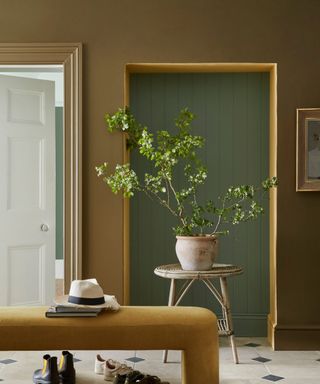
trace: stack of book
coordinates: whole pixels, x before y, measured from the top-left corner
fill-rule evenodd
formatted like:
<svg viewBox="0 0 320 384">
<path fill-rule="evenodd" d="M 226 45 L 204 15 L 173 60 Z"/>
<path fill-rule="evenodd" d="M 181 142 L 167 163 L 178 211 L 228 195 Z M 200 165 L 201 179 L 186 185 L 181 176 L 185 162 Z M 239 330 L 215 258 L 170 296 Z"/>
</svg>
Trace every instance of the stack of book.
<svg viewBox="0 0 320 384">
<path fill-rule="evenodd" d="M 104 309 L 105 308 L 96 308 L 80 307 L 76 307 L 59 305 L 55 305 L 50 307 L 49 307 L 45 314 L 47 318 L 48 317 L 95 317 L 99 315 Z"/>
</svg>

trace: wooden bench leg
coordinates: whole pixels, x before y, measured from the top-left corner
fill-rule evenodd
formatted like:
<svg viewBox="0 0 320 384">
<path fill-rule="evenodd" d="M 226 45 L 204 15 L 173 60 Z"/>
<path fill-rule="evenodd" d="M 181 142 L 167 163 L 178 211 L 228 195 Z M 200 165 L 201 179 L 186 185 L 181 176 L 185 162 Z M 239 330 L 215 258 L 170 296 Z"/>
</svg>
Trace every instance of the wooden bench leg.
<svg viewBox="0 0 320 384">
<path fill-rule="evenodd" d="M 175 279 L 171 279 L 170 289 L 169 293 L 168 306 L 177 306 L 180 302 L 195 280 L 196 279 L 189 280 L 188 279 L 182 287 L 181 287 L 180 291 L 176 296 L 176 286 Z M 163 353 L 163 363 L 167 363 L 168 354 L 168 350 L 164 350 Z"/>
<path fill-rule="evenodd" d="M 204 348 L 195 349 L 192 351 L 182 351 L 181 374 L 182 372 L 182 384 L 219 384 L 219 368 L 218 345 L 215 351 L 211 350 L 209 351 Z"/>
</svg>

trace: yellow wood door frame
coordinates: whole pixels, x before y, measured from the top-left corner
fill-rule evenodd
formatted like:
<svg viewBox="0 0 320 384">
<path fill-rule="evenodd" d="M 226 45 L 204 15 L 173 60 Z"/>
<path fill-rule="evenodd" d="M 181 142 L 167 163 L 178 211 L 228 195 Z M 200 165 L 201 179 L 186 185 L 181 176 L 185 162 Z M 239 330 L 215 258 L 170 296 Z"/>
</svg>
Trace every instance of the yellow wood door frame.
<svg viewBox="0 0 320 384">
<path fill-rule="evenodd" d="M 269 173 L 270 177 L 277 176 L 277 63 L 129 63 L 125 65 L 124 82 L 124 105 L 129 107 L 130 101 L 129 97 L 130 91 L 130 75 L 134 73 L 209 73 L 213 72 L 217 73 L 234 72 L 269 72 L 270 76 L 269 125 Z M 270 249 L 270 313 L 268 317 L 268 335 L 270 343 L 274 346 L 274 332 L 277 322 L 277 296 L 276 263 L 277 203 L 277 189 L 270 190 L 270 206 L 269 221 L 270 237 L 269 241 Z M 123 199 L 123 248 L 124 252 L 123 257 L 123 289 L 124 295 L 123 300 L 126 305 L 129 305 L 130 289 L 130 264 L 129 243 L 130 239 L 129 216 L 129 203 L 128 199 Z M 123 162 L 129 162 L 129 154 L 126 148 L 125 136 L 123 142 Z"/>
</svg>

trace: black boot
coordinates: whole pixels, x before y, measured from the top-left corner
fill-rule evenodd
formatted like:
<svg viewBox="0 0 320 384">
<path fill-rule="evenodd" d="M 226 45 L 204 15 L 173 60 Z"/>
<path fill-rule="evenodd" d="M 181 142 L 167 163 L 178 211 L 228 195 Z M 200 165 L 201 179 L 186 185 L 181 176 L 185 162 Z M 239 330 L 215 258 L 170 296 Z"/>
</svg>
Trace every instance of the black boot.
<svg viewBox="0 0 320 384">
<path fill-rule="evenodd" d="M 59 384 L 59 375 L 57 367 L 57 360 L 56 356 L 50 357 L 50 355 L 44 355 L 43 358 L 43 368 L 35 371 L 33 377 L 33 383 L 36 384 Z"/>
<path fill-rule="evenodd" d="M 63 384 L 75 384 L 76 382 L 75 376 L 75 372 L 73 360 L 73 354 L 67 351 L 62 351 L 62 355 L 60 359 L 58 372 L 59 370 L 60 382 Z"/>
</svg>

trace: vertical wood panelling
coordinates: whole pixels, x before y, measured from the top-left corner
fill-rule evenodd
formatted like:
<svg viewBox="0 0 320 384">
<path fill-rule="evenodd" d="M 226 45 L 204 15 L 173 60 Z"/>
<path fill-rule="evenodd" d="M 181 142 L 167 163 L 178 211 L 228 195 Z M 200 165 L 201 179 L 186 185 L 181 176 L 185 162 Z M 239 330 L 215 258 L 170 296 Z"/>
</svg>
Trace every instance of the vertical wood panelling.
<svg viewBox="0 0 320 384">
<path fill-rule="evenodd" d="M 131 74 L 130 79 L 130 108 L 140 122 L 154 131 L 161 129 L 174 130 L 174 121 L 180 109 L 187 107 L 198 116 L 194 122 L 194 132 L 204 136 L 207 141 L 201 155 L 209 171 L 208 183 L 200 192 L 201 198 L 216 200 L 230 185 L 258 183 L 268 176 L 269 86 L 269 73 L 167 73 L 165 74 Z M 238 335 L 266 335 L 266 316 L 269 311 L 268 298 L 268 213 L 254 222 L 245 224 L 232 228 L 229 236 L 221 238 L 219 262 L 233 263 L 244 266 L 244 275 L 229 280 L 229 287 L 236 331 Z M 157 265 L 176 262 L 174 250 L 175 240 L 171 230 L 175 223 L 174 219 L 162 208 L 153 203 L 143 195 L 136 195 L 131 201 L 130 231 L 131 283 L 131 305 L 162 305 L 167 303 L 169 281 L 154 276 L 153 270 Z M 220 309 L 213 299 L 207 292 L 204 286 L 196 284 L 183 301 L 183 305 L 198 305 L 208 307 L 219 313 Z M 147 164 L 133 152 L 131 158 L 132 167 L 141 175 L 147 170 Z M 264 203 L 268 210 L 268 201 Z"/>
</svg>

